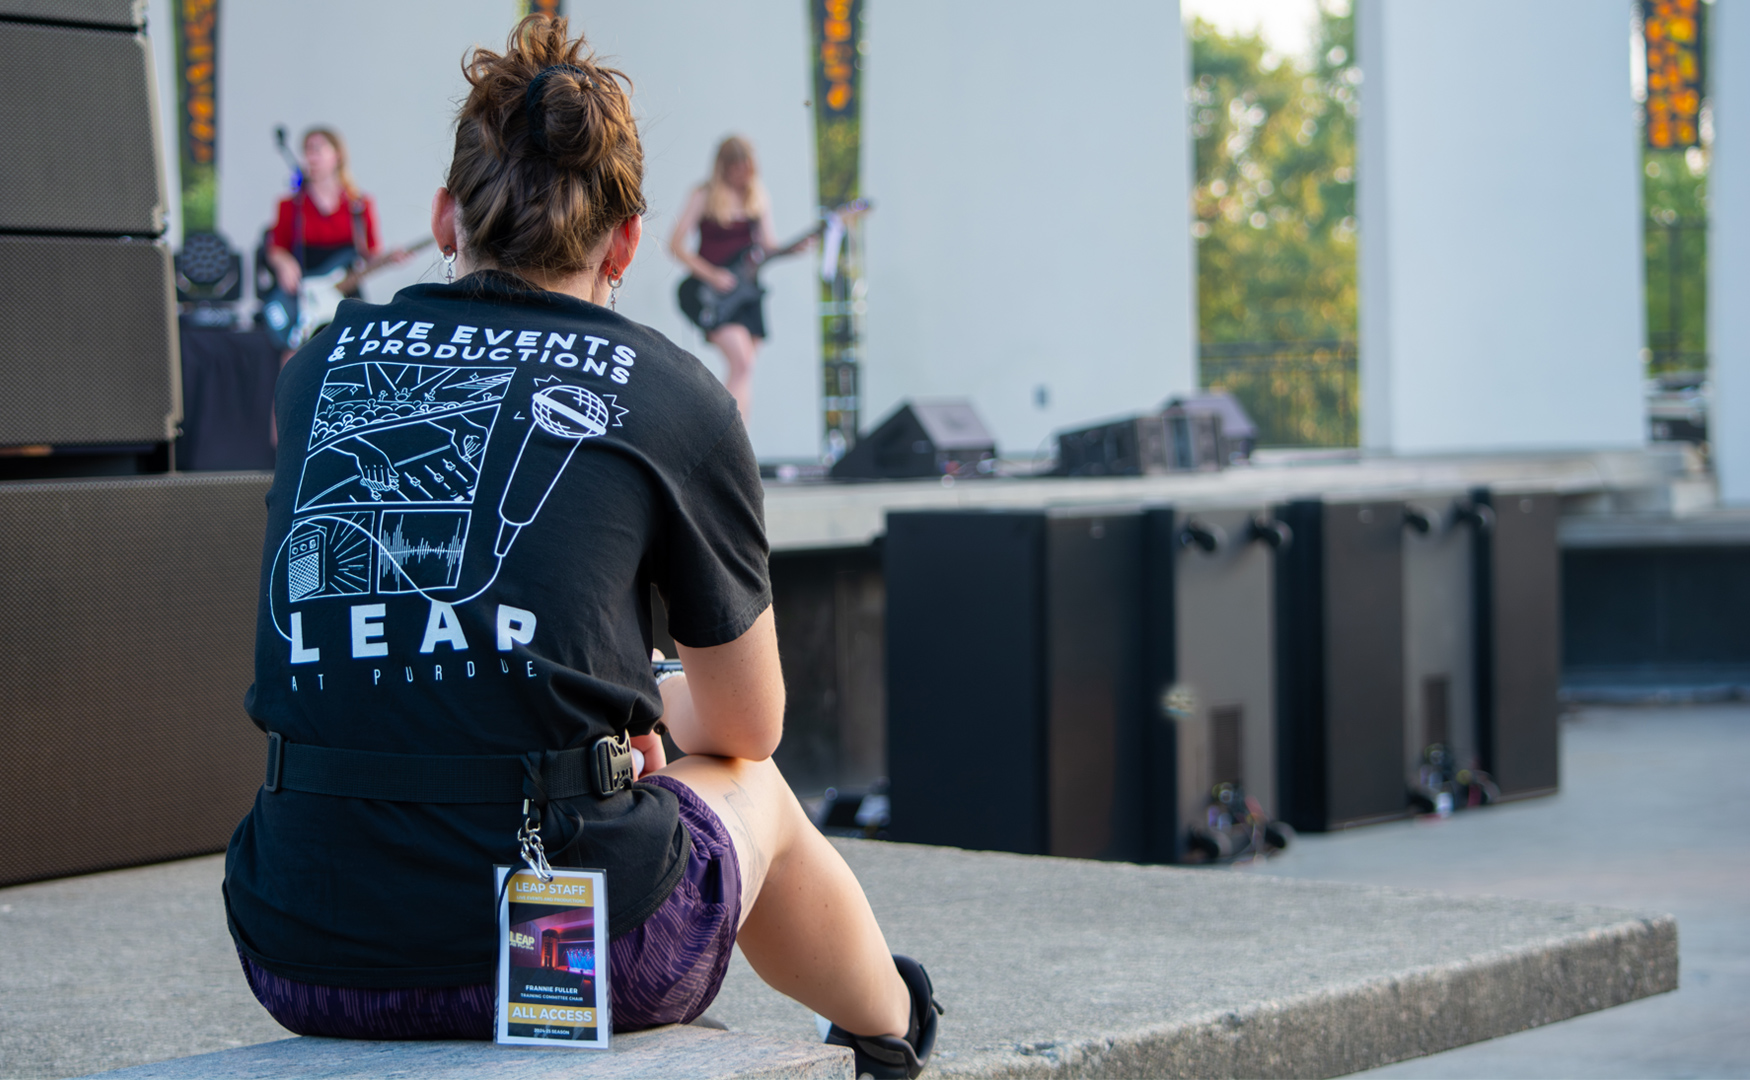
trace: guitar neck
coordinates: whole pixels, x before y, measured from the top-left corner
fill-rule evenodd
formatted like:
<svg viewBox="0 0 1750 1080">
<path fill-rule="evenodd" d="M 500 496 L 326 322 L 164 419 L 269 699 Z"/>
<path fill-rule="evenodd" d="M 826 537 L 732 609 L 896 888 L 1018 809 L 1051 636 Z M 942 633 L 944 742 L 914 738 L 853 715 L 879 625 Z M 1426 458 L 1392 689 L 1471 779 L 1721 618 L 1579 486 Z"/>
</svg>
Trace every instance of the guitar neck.
<svg viewBox="0 0 1750 1080">
<path fill-rule="evenodd" d="M 348 291 L 366 277 L 379 270 L 400 254 L 413 254 L 435 243 L 435 239 L 428 237 L 404 248 L 382 252 L 365 260 L 363 266 L 349 272 L 342 280 L 340 287 L 343 292 Z"/>
<path fill-rule="evenodd" d="M 848 221 L 861 215 L 873 207 L 869 199 L 859 198 L 833 210 L 817 224 L 799 235 L 778 250 L 767 256 L 769 258 L 781 257 L 793 254 L 800 250 L 807 241 L 823 234 L 828 226 L 830 219 L 836 217 L 843 221 Z"/>
</svg>

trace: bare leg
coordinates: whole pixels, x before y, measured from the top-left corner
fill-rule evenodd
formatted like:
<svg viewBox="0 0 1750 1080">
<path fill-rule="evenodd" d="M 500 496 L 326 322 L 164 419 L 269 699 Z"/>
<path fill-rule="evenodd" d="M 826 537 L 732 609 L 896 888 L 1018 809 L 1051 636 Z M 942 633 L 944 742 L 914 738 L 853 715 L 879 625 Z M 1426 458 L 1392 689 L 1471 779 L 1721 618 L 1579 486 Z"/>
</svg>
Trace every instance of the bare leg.
<svg viewBox="0 0 1750 1080">
<path fill-rule="evenodd" d="M 695 790 L 727 825 L 739 859 L 743 883 L 742 926 L 737 940 L 749 962 L 765 982 L 857 1035 L 907 1035 L 912 1001 L 861 887 L 845 861 L 812 824 L 773 762 L 694 755 L 677 760 L 662 771 Z"/>
<path fill-rule="evenodd" d="M 758 343 L 745 326 L 733 322 L 719 327 L 708 336 L 708 340 L 723 353 L 728 367 L 725 385 L 735 399 L 745 424 L 750 420 L 752 404 L 752 376 L 757 357 Z"/>
</svg>

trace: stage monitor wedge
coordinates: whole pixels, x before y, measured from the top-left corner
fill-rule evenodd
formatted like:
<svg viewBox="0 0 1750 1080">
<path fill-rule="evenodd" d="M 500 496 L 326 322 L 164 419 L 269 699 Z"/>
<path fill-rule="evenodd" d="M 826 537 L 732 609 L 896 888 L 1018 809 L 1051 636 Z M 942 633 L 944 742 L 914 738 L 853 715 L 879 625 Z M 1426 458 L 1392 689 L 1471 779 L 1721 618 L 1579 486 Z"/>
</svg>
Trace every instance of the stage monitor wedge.
<svg viewBox="0 0 1750 1080">
<path fill-rule="evenodd" d="M 995 464 L 996 444 L 969 402 L 961 398 L 930 401 L 908 400 L 857 443 L 832 469 L 834 479 L 887 479 L 948 476 L 962 477 L 988 475 Z"/>
<path fill-rule="evenodd" d="M 159 145 L 155 83 L 147 38 L 135 32 L 0 20 L 0 231 L 105 236 L 159 236 L 167 223 Z M 67 8 L 104 7 L 68 4 Z"/>
<path fill-rule="evenodd" d="M 147 4 L 146 0 L 0 0 L 0 19 L 15 19 L 49 23 L 63 23 L 112 29 L 135 30 L 144 27 Z"/>
<path fill-rule="evenodd" d="M 51 237 L 0 236 L 0 370 L 6 371 L 6 392 L 0 395 L 0 446 L 158 444 L 168 442 L 180 417 L 180 384 L 170 256 L 163 244 L 148 241 Z"/>
</svg>

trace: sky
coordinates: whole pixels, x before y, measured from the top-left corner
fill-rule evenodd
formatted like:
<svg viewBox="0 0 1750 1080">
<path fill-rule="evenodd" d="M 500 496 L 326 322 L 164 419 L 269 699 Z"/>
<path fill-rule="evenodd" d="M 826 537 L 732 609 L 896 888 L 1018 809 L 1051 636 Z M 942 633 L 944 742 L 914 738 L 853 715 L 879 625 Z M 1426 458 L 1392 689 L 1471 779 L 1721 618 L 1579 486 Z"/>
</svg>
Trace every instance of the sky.
<svg viewBox="0 0 1750 1080">
<path fill-rule="evenodd" d="M 1259 31 L 1272 52 L 1304 59 L 1310 55 L 1320 0 L 1181 0 L 1181 15 L 1187 22 L 1193 17 L 1201 17 L 1225 34 Z M 1347 3 L 1340 0 L 1325 0 L 1335 8 L 1347 8 Z"/>
</svg>

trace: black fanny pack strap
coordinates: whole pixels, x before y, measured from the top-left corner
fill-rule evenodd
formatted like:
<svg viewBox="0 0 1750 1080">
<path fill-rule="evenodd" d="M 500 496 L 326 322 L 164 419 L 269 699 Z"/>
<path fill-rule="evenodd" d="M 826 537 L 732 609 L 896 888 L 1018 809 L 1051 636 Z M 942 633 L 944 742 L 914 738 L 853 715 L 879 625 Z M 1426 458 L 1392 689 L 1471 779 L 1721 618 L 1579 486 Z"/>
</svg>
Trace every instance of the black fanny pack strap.
<svg viewBox="0 0 1750 1080">
<path fill-rule="evenodd" d="M 347 750 L 291 743 L 278 733 L 269 733 L 265 790 L 291 790 L 332 796 L 419 803 L 517 803 L 528 797 L 543 805 L 548 800 L 610 795 L 631 783 L 629 768 L 624 774 L 601 777 L 610 783 L 597 783 L 597 748 L 602 744 L 622 744 L 625 737 L 606 737 L 582 748 L 517 755 L 416 755 Z"/>
</svg>

